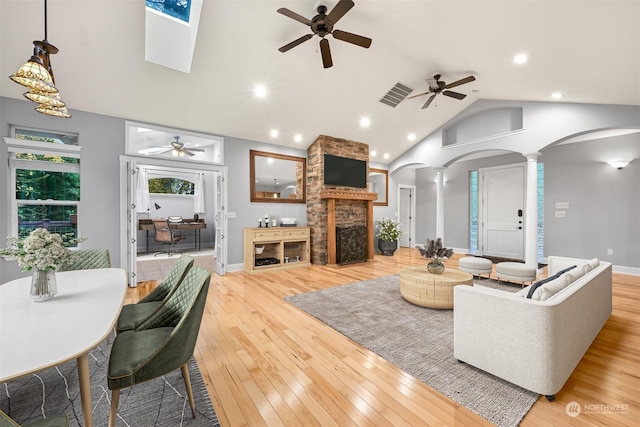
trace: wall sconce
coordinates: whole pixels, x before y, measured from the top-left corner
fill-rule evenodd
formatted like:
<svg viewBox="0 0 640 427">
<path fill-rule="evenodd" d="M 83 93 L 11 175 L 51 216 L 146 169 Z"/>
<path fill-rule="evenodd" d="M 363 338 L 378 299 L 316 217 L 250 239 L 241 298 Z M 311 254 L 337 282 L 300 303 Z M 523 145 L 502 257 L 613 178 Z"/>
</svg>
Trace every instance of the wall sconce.
<svg viewBox="0 0 640 427">
<path fill-rule="evenodd" d="M 30 91 L 23 94 L 28 99 L 41 105 L 35 109 L 40 113 L 56 117 L 67 118 L 71 117 L 66 108 L 65 103 L 61 100 L 58 89 L 56 87 L 52 68 L 50 60 L 50 55 L 58 53 L 58 49 L 47 41 L 47 0 L 44 0 L 44 40 L 40 41 L 34 41 L 34 52 L 30 59 L 24 64 L 19 69 L 16 73 L 10 76 L 11 80 L 30 89 Z"/>
<path fill-rule="evenodd" d="M 622 169 L 628 165 L 632 160 L 613 160 L 611 161 L 607 161 L 608 164 L 617 169 Z"/>
</svg>

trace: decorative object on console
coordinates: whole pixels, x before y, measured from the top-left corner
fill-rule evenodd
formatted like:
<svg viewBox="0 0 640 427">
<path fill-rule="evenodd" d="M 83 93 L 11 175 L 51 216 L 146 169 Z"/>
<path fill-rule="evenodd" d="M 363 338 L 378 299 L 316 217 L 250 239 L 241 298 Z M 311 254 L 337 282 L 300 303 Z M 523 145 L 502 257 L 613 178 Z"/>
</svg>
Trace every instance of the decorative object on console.
<svg viewBox="0 0 640 427">
<path fill-rule="evenodd" d="M 394 221 L 386 217 L 378 220 L 376 222 L 378 241 L 378 247 L 383 256 L 392 256 L 397 249 L 397 240 L 403 233 L 399 228 L 400 223 Z"/>
<path fill-rule="evenodd" d="M 265 226 L 266 227 L 268 228 L 269 226 L 269 217 L 270 216 L 266 215 L 264 216 Z"/>
<path fill-rule="evenodd" d="M 295 227 L 296 225 L 296 218 L 281 218 L 281 226 L 284 227 Z"/>
<path fill-rule="evenodd" d="M 0 249 L 0 255 L 15 257 L 23 272 L 34 271 L 30 291 L 31 298 L 35 302 L 43 302 L 51 299 L 57 294 L 57 285 L 55 277 L 55 271 L 57 266 L 70 262 L 75 255 L 67 248 L 87 239 L 84 238 L 72 238 L 68 235 L 62 236 L 56 233 L 50 233 L 46 228 L 37 228 L 31 232 L 29 236 L 22 240 L 14 237 L 7 238 L 8 247 Z"/>
<path fill-rule="evenodd" d="M 428 271 L 434 274 L 443 274 L 445 267 L 442 261 L 449 258 L 453 255 L 453 250 L 444 247 L 441 238 L 437 238 L 436 240 L 427 239 L 425 247 L 418 247 L 421 255 L 431 260 L 430 261 L 427 266 Z"/>
</svg>

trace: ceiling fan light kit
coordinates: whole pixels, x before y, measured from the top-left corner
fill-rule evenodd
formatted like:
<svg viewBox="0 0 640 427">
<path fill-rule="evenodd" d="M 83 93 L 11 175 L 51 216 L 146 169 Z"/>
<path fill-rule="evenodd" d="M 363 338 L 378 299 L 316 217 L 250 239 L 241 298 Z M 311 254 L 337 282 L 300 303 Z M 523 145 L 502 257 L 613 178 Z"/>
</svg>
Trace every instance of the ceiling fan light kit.
<svg viewBox="0 0 640 427">
<path fill-rule="evenodd" d="M 47 41 L 47 0 L 44 0 L 44 40 L 40 41 L 34 41 L 34 52 L 30 59 L 24 64 L 19 69 L 16 73 L 10 76 L 11 80 L 30 89 L 31 90 L 23 95 L 28 99 L 40 104 L 35 110 L 43 114 L 50 115 L 55 117 L 66 118 L 71 117 L 62 101 L 55 83 L 52 66 L 50 60 L 50 55 L 58 53 L 58 49 Z"/>
<path fill-rule="evenodd" d="M 327 15 L 327 8 L 324 4 L 317 7 L 317 15 L 310 20 L 286 8 L 279 8 L 277 12 L 288 17 L 304 24 L 310 27 L 312 34 L 307 34 L 279 48 L 279 52 L 285 52 L 301 44 L 317 35 L 321 38 L 319 45 L 324 68 L 329 68 L 333 66 L 329 43 L 325 37 L 330 34 L 336 39 L 366 48 L 370 47 L 372 39 L 344 31 L 334 29 L 334 25 L 354 6 L 354 2 L 350 0 L 340 0 L 331 11 Z"/>
</svg>

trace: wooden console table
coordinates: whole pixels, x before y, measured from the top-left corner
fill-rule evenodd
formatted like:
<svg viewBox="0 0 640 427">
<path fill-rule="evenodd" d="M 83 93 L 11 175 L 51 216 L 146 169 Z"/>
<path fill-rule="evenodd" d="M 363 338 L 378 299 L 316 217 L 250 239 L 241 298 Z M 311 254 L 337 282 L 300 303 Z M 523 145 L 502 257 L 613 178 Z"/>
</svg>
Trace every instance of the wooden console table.
<svg viewBox="0 0 640 427">
<path fill-rule="evenodd" d="M 203 218 L 196 221 L 192 219 L 183 219 L 183 221 L 179 223 L 171 223 L 169 227 L 173 230 L 194 230 L 194 246 L 199 252 L 201 249 L 201 237 L 200 239 L 201 230 L 208 228 Z M 146 231 L 146 242 L 145 253 L 149 254 L 149 231 L 154 231 L 153 219 L 139 219 L 138 224 L 138 230 Z"/>
<path fill-rule="evenodd" d="M 453 288 L 457 285 L 468 285 L 473 286 L 473 277 L 471 274 L 454 269 L 448 268 L 441 274 L 433 274 L 428 271 L 426 265 L 423 267 L 417 267 L 404 269 L 400 271 L 400 292 L 404 299 L 414 304 L 424 307 L 446 309 L 453 309 Z"/>
<path fill-rule="evenodd" d="M 249 273 L 253 273 L 266 270 L 300 267 L 310 265 L 310 227 L 303 226 L 299 227 L 253 227 L 244 229 L 244 270 Z"/>
</svg>

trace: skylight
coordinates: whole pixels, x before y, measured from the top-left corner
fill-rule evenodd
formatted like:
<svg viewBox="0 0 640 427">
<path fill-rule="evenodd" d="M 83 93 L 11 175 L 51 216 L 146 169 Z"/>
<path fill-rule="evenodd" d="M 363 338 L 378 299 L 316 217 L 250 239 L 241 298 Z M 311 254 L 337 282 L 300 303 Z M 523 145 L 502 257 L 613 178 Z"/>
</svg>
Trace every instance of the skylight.
<svg viewBox="0 0 640 427">
<path fill-rule="evenodd" d="M 188 23 L 190 16 L 191 0 L 146 0 L 146 6 L 173 17 Z"/>
</svg>

